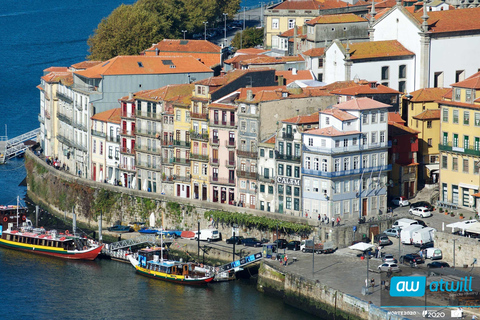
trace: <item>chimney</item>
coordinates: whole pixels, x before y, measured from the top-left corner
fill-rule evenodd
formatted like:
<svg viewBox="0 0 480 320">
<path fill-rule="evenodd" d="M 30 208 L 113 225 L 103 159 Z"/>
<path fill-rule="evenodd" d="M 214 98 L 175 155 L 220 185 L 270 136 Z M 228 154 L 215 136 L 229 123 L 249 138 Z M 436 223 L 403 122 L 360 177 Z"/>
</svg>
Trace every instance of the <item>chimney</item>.
<svg viewBox="0 0 480 320">
<path fill-rule="evenodd" d="M 129 93 L 129 100 L 133 99 L 133 93 Z"/>
<path fill-rule="evenodd" d="M 155 49 L 155 55 L 158 56 L 159 54 L 159 50 L 157 46 Z"/>
<path fill-rule="evenodd" d="M 297 75 L 297 69 L 296 68 L 292 68 L 292 75 Z"/>
<path fill-rule="evenodd" d="M 293 43 L 293 55 L 296 56 L 297 54 L 297 40 L 298 32 L 297 25 L 294 26 Z"/>
<path fill-rule="evenodd" d="M 253 91 L 251 90 L 247 90 L 247 100 L 249 101 L 253 100 Z"/>
</svg>

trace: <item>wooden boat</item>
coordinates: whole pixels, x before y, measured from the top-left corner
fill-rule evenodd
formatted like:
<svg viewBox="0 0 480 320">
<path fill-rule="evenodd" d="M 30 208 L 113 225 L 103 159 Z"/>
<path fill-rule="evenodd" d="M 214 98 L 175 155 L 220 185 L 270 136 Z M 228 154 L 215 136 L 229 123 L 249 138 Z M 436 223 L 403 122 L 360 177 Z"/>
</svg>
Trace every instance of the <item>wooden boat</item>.
<svg viewBox="0 0 480 320">
<path fill-rule="evenodd" d="M 63 233 L 59 233 L 55 230 L 47 231 L 42 228 L 32 228 L 30 220 L 26 219 L 20 228 L 14 228 L 10 222 L 8 229 L 3 230 L 3 225 L 0 225 L 0 246 L 11 249 L 39 254 L 67 259 L 78 260 L 94 260 L 102 250 L 103 245 L 99 245 L 88 239 L 73 235 L 68 233 L 68 230 Z"/>
<path fill-rule="evenodd" d="M 138 257 L 129 254 L 128 258 L 138 273 L 152 278 L 187 285 L 204 285 L 210 282 L 214 279 L 215 273 L 207 272 L 200 270 L 200 266 L 195 263 L 187 262 L 181 262 L 165 259 L 166 252 L 166 248 L 151 248 L 149 249 L 143 249 L 138 252 Z"/>
</svg>

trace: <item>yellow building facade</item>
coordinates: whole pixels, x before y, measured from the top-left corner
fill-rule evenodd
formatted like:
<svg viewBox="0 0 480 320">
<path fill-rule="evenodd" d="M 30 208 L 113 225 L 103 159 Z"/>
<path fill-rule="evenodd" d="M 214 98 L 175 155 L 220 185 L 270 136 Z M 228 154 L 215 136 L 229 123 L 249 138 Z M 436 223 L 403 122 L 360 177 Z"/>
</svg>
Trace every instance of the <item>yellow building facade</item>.
<svg viewBox="0 0 480 320">
<path fill-rule="evenodd" d="M 440 142 L 439 146 L 440 156 L 440 200 L 449 203 L 466 208 L 476 208 L 476 199 L 473 195 L 479 192 L 480 178 L 479 170 L 480 166 L 480 72 L 469 78 L 452 85 L 452 92 L 440 103 L 441 113 Z"/>
</svg>

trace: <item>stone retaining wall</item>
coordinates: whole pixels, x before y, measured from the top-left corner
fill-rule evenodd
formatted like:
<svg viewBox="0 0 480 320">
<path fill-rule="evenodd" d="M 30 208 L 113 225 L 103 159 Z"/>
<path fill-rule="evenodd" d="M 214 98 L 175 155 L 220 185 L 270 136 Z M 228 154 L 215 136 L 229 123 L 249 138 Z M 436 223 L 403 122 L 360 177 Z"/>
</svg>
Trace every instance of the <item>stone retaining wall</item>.
<svg viewBox="0 0 480 320">
<path fill-rule="evenodd" d="M 452 265 L 453 265 L 453 257 L 454 239 L 455 241 L 455 266 L 461 266 L 468 265 L 470 266 L 475 258 L 480 261 L 479 245 L 479 241 L 477 239 L 460 236 L 449 233 L 437 231 L 435 235 L 435 247 L 442 250 L 443 261 L 446 261 Z"/>
</svg>

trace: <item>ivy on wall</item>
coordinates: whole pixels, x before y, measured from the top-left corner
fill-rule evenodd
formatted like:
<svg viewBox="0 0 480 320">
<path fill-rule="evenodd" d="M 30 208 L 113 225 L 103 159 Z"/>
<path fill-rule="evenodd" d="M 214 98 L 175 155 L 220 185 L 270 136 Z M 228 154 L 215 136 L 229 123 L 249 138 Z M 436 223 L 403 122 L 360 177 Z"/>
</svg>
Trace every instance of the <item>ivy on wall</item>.
<svg viewBox="0 0 480 320">
<path fill-rule="evenodd" d="M 255 216 L 250 214 L 242 213 L 238 213 L 214 210 L 205 211 L 204 217 L 207 219 L 212 219 L 219 223 L 223 223 L 231 226 L 236 225 L 251 229 L 254 228 L 263 231 L 271 231 L 278 230 L 288 234 L 297 234 L 303 236 L 307 236 L 313 232 L 313 228 L 308 225 L 300 224 L 264 217 Z"/>
</svg>

